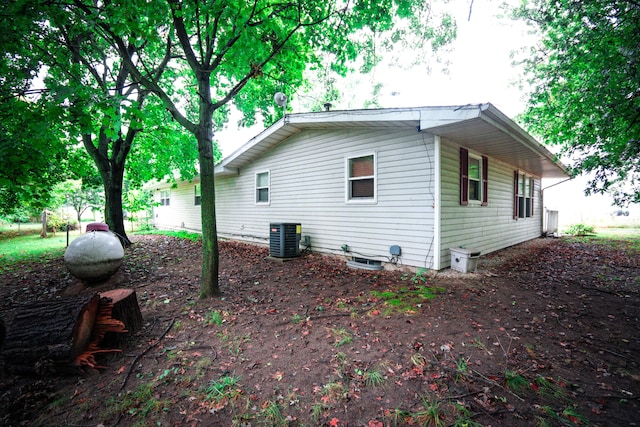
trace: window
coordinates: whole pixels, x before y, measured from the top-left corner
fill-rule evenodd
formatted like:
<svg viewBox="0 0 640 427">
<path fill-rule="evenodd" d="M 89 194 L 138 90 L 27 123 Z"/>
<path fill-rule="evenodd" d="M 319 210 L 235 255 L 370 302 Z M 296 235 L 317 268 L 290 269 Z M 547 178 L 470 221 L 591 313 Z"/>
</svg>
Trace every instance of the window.
<svg viewBox="0 0 640 427">
<path fill-rule="evenodd" d="M 162 190 L 160 193 L 160 205 L 164 206 L 168 206 L 170 203 L 170 190 Z"/>
<path fill-rule="evenodd" d="M 534 182 L 533 178 L 523 173 L 514 170 L 514 219 L 521 218 L 533 217 L 534 193 Z"/>
<path fill-rule="evenodd" d="M 470 155 L 467 149 L 460 147 L 460 204 L 464 206 L 468 205 L 469 201 L 478 202 L 483 206 L 488 206 L 488 158 L 484 156 L 480 157 L 474 155 Z"/>
<path fill-rule="evenodd" d="M 270 173 L 268 172 L 256 173 L 256 204 L 268 204 L 270 200 L 269 196 L 270 178 Z"/>
<path fill-rule="evenodd" d="M 375 154 L 350 158 L 347 159 L 347 174 L 348 178 L 347 187 L 347 200 L 375 200 L 376 195 L 375 174 Z"/>
<path fill-rule="evenodd" d="M 194 187 L 194 205 L 198 206 L 201 205 L 201 186 L 200 184 L 196 184 Z"/>
</svg>

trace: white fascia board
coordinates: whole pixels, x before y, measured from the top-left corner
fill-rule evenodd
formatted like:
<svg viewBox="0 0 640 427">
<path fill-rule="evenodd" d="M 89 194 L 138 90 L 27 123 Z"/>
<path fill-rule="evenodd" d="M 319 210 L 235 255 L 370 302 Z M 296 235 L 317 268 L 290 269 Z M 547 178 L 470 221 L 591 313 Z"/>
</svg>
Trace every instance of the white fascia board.
<svg viewBox="0 0 640 427">
<path fill-rule="evenodd" d="M 545 158 L 553 163 L 564 172 L 568 174 L 566 166 L 555 159 L 555 155 L 552 153 L 516 123 L 490 104 L 487 104 L 480 116 L 481 119 L 509 135 L 530 150 L 537 153 L 541 158 Z"/>
<path fill-rule="evenodd" d="M 420 118 L 420 130 L 429 130 L 429 129 L 453 124 L 480 117 L 481 110 L 486 104 L 482 104 L 480 105 L 456 106 L 427 108 L 423 110 L 423 114 Z"/>
<path fill-rule="evenodd" d="M 388 109 L 358 110 L 347 110 L 306 113 L 293 114 L 287 117 L 288 123 L 295 124 L 334 123 L 348 122 L 352 123 L 365 122 L 405 121 L 418 120 L 420 119 L 422 108 L 392 108 Z"/>
</svg>

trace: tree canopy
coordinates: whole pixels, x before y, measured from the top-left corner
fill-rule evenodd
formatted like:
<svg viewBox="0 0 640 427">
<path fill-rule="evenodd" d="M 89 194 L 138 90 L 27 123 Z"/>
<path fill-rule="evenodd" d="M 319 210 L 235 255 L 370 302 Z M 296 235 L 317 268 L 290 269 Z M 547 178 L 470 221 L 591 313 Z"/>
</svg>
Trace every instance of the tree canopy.
<svg viewBox="0 0 640 427">
<path fill-rule="evenodd" d="M 321 53 L 332 55 L 332 69 L 344 74 L 349 70 L 349 64 L 360 57 L 370 64 L 377 60 L 377 53 L 409 39 L 414 40 L 416 50 L 429 43 L 437 48 L 453 37 L 455 26 L 451 19 L 435 20 L 430 3 L 416 0 L 361 0 L 354 3 L 309 1 L 285 2 L 269 0 L 224 0 L 205 2 L 194 0 L 172 0 L 150 2 L 133 0 L 117 7 L 106 1 L 102 8 L 76 0 L 72 4 L 100 29 L 119 51 L 124 64 L 134 80 L 158 96 L 175 121 L 194 136 L 197 143 L 201 189 L 201 210 L 203 241 L 203 263 L 200 293 L 204 297 L 218 294 L 218 254 L 215 203 L 213 133 L 217 126 L 226 121 L 229 103 L 233 102 L 244 116 L 246 125 L 251 125 L 259 112 L 271 124 L 277 117 L 272 95 L 280 90 L 290 95 L 303 86 L 305 70 L 321 63 Z M 180 70 L 187 70 L 187 74 L 164 74 L 160 77 L 148 71 L 155 69 L 148 47 L 163 43 L 163 52 L 171 53 L 171 62 Z M 192 93 L 196 109 L 185 108 L 175 91 L 178 86 Z M 133 46 L 137 49 L 136 57 L 129 54 Z"/>
<path fill-rule="evenodd" d="M 40 210 L 47 206 L 51 198 L 51 190 L 54 184 L 68 176 L 67 151 L 61 140 L 63 136 L 60 126 L 51 120 L 48 112 L 39 106 L 18 98 L 6 97 L 0 103 L 0 215 L 8 214 L 20 206 Z"/>
<path fill-rule="evenodd" d="M 4 54 L 1 60 L 3 104 L 1 108 L 3 119 L 2 160 L 12 166 L 2 169 L 14 180 L 10 183 L 0 180 L 0 189 L 21 189 L 10 193 L 26 195 L 20 200 L 13 196 L 12 203 L 31 201 L 34 190 L 48 195 L 56 180 L 68 177 L 86 178 L 97 170 L 101 177 L 105 195 L 105 217 L 111 228 L 127 243 L 123 219 L 122 204 L 123 179 L 126 170 L 131 183 L 139 185 L 153 178 L 160 179 L 174 171 L 180 171 L 185 179 L 195 175 L 196 148 L 189 144 L 183 144 L 185 133 L 181 127 L 172 121 L 162 104 L 132 79 L 118 52 L 83 14 L 64 2 L 8 0 L 0 17 L 4 28 L 11 28 L 10 35 L 2 40 Z M 150 71 L 161 75 L 170 57 L 165 51 L 150 50 L 155 59 L 156 68 Z M 139 50 L 130 44 L 127 55 L 136 56 Z M 48 170 L 57 170 L 57 177 L 52 177 Z"/>
<path fill-rule="evenodd" d="M 572 0 L 538 0 L 524 4 L 516 15 L 525 19 L 541 34 L 541 43 L 535 47 L 525 66 L 533 89 L 523 119 L 526 127 L 549 144 L 560 145 L 562 154 L 570 157 L 572 174 L 590 174 L 594 177 L 586 190 L 587 194 L 594 193 L 610 193 L 616 204 L 640 203 L 640 3 L 633 1 L 595 0 L 578 1 Z"/>
<path fill-rule="evenodd" d="M 455 37 L 455 23 L 449 16 L 436 14 L 428 0 L 359 0 L 354 2 L 305 0 L 293 2 L 274 0 L 140 0 L 95 2 L 90 0 L 53 1 L 9 0 L 8 18 L 22 14 L 35 17 L 20 23 L 15 29 L 34 49 L 29 53 L 24 42 L 7 44 L 12 50 L 4 58 L 36 58 L 28 63 L 48 67 L 47 90 L 40 99 L 62 111 L 70 141 L 80 141 L 97 166 L 105 185 L 108 222 L 122 223 L 122 172 L 131 153 L 153 165 L 162 163 L 166 175 L 173 159 L 188 160 L 190 155 L 180 156 L 196 147 L 202 195 L 203 259 L 201 296 L 218 294 L 218 256 L 215 206 L 214 163 L 218 156 L 213 139 L 214 132 L 226 123 L 231 101 L 244 116 L 244 123 L 251 126 L 259 113 L 269 125 L 281 116 L 273 101 L 273 94 L 279 91 L 291 96 L 304 87 L 304 71 L 322 66 L 324 58 L 330 58 L 330 69 L 345 75 L 358 60 L 360 69 L 367 71 L 379 60 L 381 53 L 403 43 L 419 53 L 427 46 L 434 51 Z M 131 170 L 134 182 L 150 178 L 143 168 Z M 188 147 L 175 135 L 185 135 L 181 129 L 189 133 L 196 143 Z M 149 142 L 148 149 L 136 149 L 138 137 Z M 171 161 L 159 154 L 167 152 Z M 193 167 L 186 175 L 195 174 Z"/>
</svg>

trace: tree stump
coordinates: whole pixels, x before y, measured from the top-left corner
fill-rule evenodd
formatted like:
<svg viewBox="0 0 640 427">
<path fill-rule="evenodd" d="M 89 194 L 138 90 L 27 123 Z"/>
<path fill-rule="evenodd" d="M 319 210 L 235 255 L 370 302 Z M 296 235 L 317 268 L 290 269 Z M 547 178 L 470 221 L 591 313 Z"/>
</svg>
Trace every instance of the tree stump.
<svg viewBox="0 0 640 427">
<path fill-rule="evenodd" d="M 111 318 L 124 323 L 125 333 L 107 332 L 104 337 L 102 344 L 103 347 L 118 346 L 122 344 L 123 340 L 128 338 L 134 333 L 140 330 L 143 325 L 143 318 L 137 301 L 137 297 L 135 291 L 131 289 L 116 289 L 100 293 L 101 299 L 101 306 L 109 306 L 111 309 Z"/>
<path fill-rule="evenodd" d="M 7 329 L 5 344 L 2 354 L 4 358 L 5 369 L 17 373 L 80 373 L 85 367 L 100 369 L 94 356 L 100 353 L 121 351 L 102 344 L 108 334 L 122 334 L 128 331 L 136 331 L 142 327 L 142 317 L 137 302 L 135 292 L 129 289 L 119 289 L 98 294 L 70 297 L 27 304 L 20 308 Z"/>
</svg>

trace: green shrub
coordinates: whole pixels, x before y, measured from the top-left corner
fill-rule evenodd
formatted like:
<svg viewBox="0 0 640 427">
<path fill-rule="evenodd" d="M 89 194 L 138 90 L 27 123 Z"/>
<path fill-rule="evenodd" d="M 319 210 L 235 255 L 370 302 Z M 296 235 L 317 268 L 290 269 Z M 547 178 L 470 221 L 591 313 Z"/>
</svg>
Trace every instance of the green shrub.
<svg viewBox="0 0 640 427">
<path fill-rule="evenodd" d="M 594 232 L 594 228 L 595 227 L 582 224 L 576 224 L 570 226 L 567 231 L 570 234 L 574 236 L 584 236 L 595 233 Z"/>
<path fill-rule="evenodd" d="M 77 230 L 78 226 L 77 220 L 72 220 L 66 216 L 61 215 L 55 212 L 47 213 L 47 232 L 54 232 L 65 231 L 68 224 L 70 230 Z"/>
</svg>

